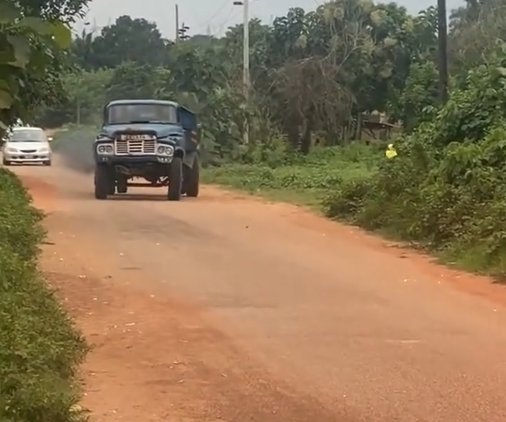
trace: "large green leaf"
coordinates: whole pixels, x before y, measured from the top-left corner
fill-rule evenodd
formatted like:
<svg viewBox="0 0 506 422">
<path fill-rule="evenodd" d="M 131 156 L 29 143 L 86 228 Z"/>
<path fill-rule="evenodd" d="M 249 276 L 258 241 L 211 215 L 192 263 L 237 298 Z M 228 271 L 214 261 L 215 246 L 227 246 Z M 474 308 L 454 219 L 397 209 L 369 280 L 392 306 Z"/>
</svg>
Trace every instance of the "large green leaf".
<svg viewBox="0 0 506 422">
<path fill-rule="evenodd" d="M 24 29 L 24 30 L 28 29 L 40 35 L 44 36 L 48 36 L 52 35 L 52 25 L 48 22 L 46 22 L 41 19 L 37 17 L 33 17 L 29 16 L 30 17 L 23 17 L 16 23 L 15 27 L 20 29 Z"/>
<path fill-rule="evenodd" d="M 15 59 L 14 54 L 14 50 L 8 39 L 8 35 L 2 31 L 0 31 L 0 66 L 9 63 Z M 5 69 L 0 69 L 0 74 L 4 74 Z"/>
<path fill-rule="evenodd" d="M 10 91 L 10 87 L 8 82 L 6 80 L 2 79 L 0 79 L 0 90 L 5 91 Z"/>
<path fill-rule="evenodd" d="M 30 60 L 31 47 L 28 40 L 25 36 L 19 35 L 14 36 L 7 36 L 8 41 L 13 48 L 14 54 L 14 61 L 9 62 L 10 65 L 17 67 L 23 68 L 27 65 Z"/>
<path fill-rule="evenodd" d="M 12 104 L 13 104 L 14 100 L 10 93 L 5 91 L 0 91 L 0 110 L 3 109 L 7 109 L 11 108 Z"/>
<path fill-rule="evenodd" d="M 0 25 L 6 25 L 13 24 L 15 20 L 19 18 L 21 14 L 20 10 L 15 6 L 14 2 L 5 0 L 0 0 Z"/>
<path fill-rule="evenodd" d="M 71 30 L 65 25 L 61 23 L 57 24 L 51 24 L 51 34 L 54 40 L 59 47 L 63 49 L 67 49 L 71 47 L 72 41 Z"/>
<path fill-rule="evenodd" d="M 8 45 L 0 46 L 0 65 L 6 65 L 10 63 L 14 60 L 15 60 L 14 52 L 12 47 L 10 44 L 6 43 Z"/>
</svg>

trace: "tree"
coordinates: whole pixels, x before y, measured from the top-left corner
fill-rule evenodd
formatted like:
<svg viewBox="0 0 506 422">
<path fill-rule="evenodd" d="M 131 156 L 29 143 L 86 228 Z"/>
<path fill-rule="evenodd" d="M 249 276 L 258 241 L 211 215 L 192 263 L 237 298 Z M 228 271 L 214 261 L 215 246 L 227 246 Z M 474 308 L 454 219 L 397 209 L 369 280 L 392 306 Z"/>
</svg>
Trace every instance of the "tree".
<svg viewBox="0 0 506 422">
<path fill-rule="evenodd" d="M 424 120 L 425 111 L 427 107 L 435 107 L 438 103 L 438 73 L 435 65 L 432 61 L 428 61 L 422 64 L 412 62 L 405 84 L 403 91 L 399 99 L 398 108 L 395 115 L 403 122 L 403 126 L 406 131 L 410 132 Z"/>
<path fill-rule="evenodd" d="M 506 3 L 502 0 L 493 0 L 485 2 L 483 1 L 470 0 L 466 2 L 466 6 L 458 9 L 452 13 L 450 20 L 450 25 L 449 48 L 452 70 L 454 74 L 478 65 L 486 61 L 489 56 L 493 55 L 497 45 L 498 40 L 504 40 L 506 36 Z"/>
<path fill-rule="evenodd" d="M 61 82 L 56 72 L 64 67 L 62 50 L 70 46 L 70 31 L 63 21 L 54 20 L 50 22 L 43 21 L 39 18 L 24 15 L 28 12 L 33 11 L 32 3 L 28 2 L 28 11 L 5 0 L 1 0 L 0 6 L 0 129 L 5 129 L 7 125 L 19 117 L 28 118 L 37 105 L 41 103 L 41 97 L 48 94 L 60 100 L 62 92 Z M 60 16 L 57 9 L 52 8 L 50 3 L 46 9 L 55 16 Z M 47 10 L 42 6 L 43 11 Z"/>
<path fill-rule="evenodd" d="M 154 68 L 147 64 L 140 64 L 132 61 L 130 62 L 125 62 L 113 70 L 110 80 L 105 86 L 106 98 L 107 101 L 122 99 L 143 99 L 153 97 L 156 91 L 156 81 L 153 77 Z"/>
<path fill-rule="evenodd" d="M 18 0 L 16 3 L 25 16 L 36 16 L 45 19 L 54 21 L 56 20 L 62 23 L 67 24 L 75 22 L 78 19 L 84 17 L 85 8 L 89 2 L 89 0 Z"/>
<path fill-rule="evenodd" d="M 71 58 L 73 62 L 78 68 L 89 71 L 96 69 L 96 60 L 94 48 L 94 33 L 84 30 L 73 39 L 71 49 Z"/>
<path fill-rule="evenodd" d="M 178 100 L 199 112 L 206 123 L 209 139 L 230 151 L 240 147 L 245 116 L 249 121 L 250 138 L 253 144 L 269 143 L 267 138 L 284 137 L 292 149 L 308 153 L 315 139 L 326 145 L 336 145 L 360 137 L 363 119 L 374 111 L 387 114 L 391 122 L 401 121 L 407 131 L 420 124 L 424 109 L 434 105 L 435 70 L 437 45 L 437 13 L 433 6 L 414 16 L 395 4 L 376 4 L 369 0 L 331 0 L 310 11 L 294 7 L 275 19 L 272 25 L 265 25 L 254 18 L 250 23 L 250 63 L 251 87 L 247 102 L 242 93 L 242 25 L 232 26 L 222 38 L 198 35 L 176 44 L 163 40 L 156 26 L 144 20 L 122 16 L 114 25 L 104 28 L 98 38 L 85 32 L 73 42 L 73 52 L 80 66 L 88 71 L 104 67 L 112 69 L 107 86 L 107 98 L 145 97 L 150 96 Z M 452 80 L 462 83 L 469 69 L 491 56 L 497 39 L 503 37 L 504 20 L 496 9 L 502 0 L 483 3 L 470 0 L 469 5 L 453 14 L 451 36 Z M 86 79 L 91 75 L 84 72 L 80 77 Z M 96 78 L 105 82 L 106 75 Z"/>
<path fill-rule="evenodd" d="M 89 53 L 88 63 L 95 69 L 103 67 L 108 68 L 114 68 L 127 61 L 131 61 L 141 64 L 148 64 L 154 66 L 165 64 L 167 60 L 167 48 L 168 44 L 167 40 L 163 39 L 155 24 L 143 19 L 133 19 L 128 16 L 120 16 L 113 25 L 107 26 L 103 28 L 100 35 L 93 40 Z"/>
</svg>

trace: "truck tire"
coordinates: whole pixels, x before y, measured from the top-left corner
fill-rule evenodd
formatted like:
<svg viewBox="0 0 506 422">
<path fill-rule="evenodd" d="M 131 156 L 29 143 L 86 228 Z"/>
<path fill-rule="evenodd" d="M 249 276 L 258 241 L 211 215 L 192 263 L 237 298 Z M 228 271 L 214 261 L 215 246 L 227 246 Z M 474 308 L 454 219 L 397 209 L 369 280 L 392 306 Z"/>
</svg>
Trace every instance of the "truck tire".
<svg viewBox="0 0 506 422">
<path fill-rule="evenodd" d="M 199 156 L 198 158 L 198 154 L 194 159 L 193 168 L 185 167 L 185 178 L 184 182 L 185 186 L 185 192 L 188 197 L 198 197 L 199 193 L 200 169 Z"/>
<path fill-rule="evenodd" d="M 168 189 L 168 201 L 179 201 L 181 197 L 181 193 L 183 177 L 183 165 L 181 157 L 174 157 L 172 162 L 170 166 L 170 173 Z"/>
<path fill-rule="evenodd" d="M 105 200 L 110 193 L 111 185 L 114 190 L 114 183 L 112 179 L 110 169 L 106 166 L 102 165 L 98 165 L 95 167 L 94 182 L 94 188 L 95 198 L 101 200 Z"/>
<path fill-rule="evenodd" d="M 122 194 L 126 194 L 128 190 L 127 179 L 122 177 L 121 177 L 119 178 L 118 178 L 116 183 L 117 193 Z"/>
</svg>

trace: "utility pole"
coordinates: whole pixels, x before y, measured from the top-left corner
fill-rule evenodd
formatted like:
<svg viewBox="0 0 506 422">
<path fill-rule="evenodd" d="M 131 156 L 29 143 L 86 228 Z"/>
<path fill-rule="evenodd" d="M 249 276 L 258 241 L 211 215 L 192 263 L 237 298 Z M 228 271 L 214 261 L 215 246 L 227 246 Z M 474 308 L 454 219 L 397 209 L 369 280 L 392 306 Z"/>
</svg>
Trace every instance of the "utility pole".
<svg viewBox="0 0 506 422">
<path fill-rule="evenodd" d="M 77 99 L 76 110 L 76 123 L 78 127 L 81 126 L 81 102 L 80 98 Z"/>
<path fill-rule="evenodd" d="M 179 33 L 179 40 L 186 40 L 190 38 L 189 34 L 188 36 L 187 34 L 187 30 L 188 32 L 190 28 L 187 25 L 186 27 L 184 21 L 178 31 Z"/>
<path fill-rule="evenodd" d="M 438 12 L 438 59 L 439 81 L 439 87 L 440 101 L 442 105 L 446 104 L 448 97 L 448 62 L 447 39 L 447 27 L 446 4 L 446 0 L 437 0 Z"/>
<path fill-rule="evenodd" d="M 237 0 L 232 3 L 238 6 L 243 6 L 243 90 L 244 96 L 247 102 L 249 102 L 250 84 L 250 66 L 249 62 L 250 54 L 249 31 L 249 0 Z M 247 144 L 249 143 L 249 123 L 246 119 L 245 125 L 244 136 L 244 143 Z"/>
<path fill-rule="evenodd" d="M 179 42 L 179 11 L 178 4 L 176 4 L 175 7 L 175 19 L 176 37 L 176 43 Z"/>
<path fill-rule="evenodd" d="M 249 40 L 249 0 L 243 0 L 243 29 L 244 33 L 243 38 L 243 77 L 244 91 L 246 99 L 249 100 L 250 78 L 250 67 L 249 63 L 250 53 L 249 49 L 250 45 Z"/>
<path fill-rule="evenodd" d="M 180 27 L 179 12 L 179 8 L 177 3 L 175 6 L 175 14 L 176 36 L 176 43 L 180 42 L 179 41 L 188 39 L 189 37 L 186 33 L 190 28 L 184 24 L 184 21 Z"/>
</svg>

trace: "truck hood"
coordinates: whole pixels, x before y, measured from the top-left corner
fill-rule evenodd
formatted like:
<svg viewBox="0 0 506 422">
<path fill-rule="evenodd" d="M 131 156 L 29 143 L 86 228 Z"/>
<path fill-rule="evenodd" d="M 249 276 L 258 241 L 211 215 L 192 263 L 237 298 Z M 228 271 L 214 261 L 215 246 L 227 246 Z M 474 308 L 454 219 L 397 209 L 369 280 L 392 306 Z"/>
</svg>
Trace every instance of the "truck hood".
<svg viewBox="0 0 506 422">
<path fill-rule="evenodd" d="M 137 131 L 141 133 L 147 131 L 154 131 L 158 138 L 163 138 L 172 135 L 179 135 L 183 136 L 183 129 L 178 125 L 172 125 L 151 123 L 149 124 L 127 124 L 107 125 L 103 127 L 101 133 L 110 137 L 112 137 L 115 132 L 122 131 L 136 132 Z"/>
</svg>

